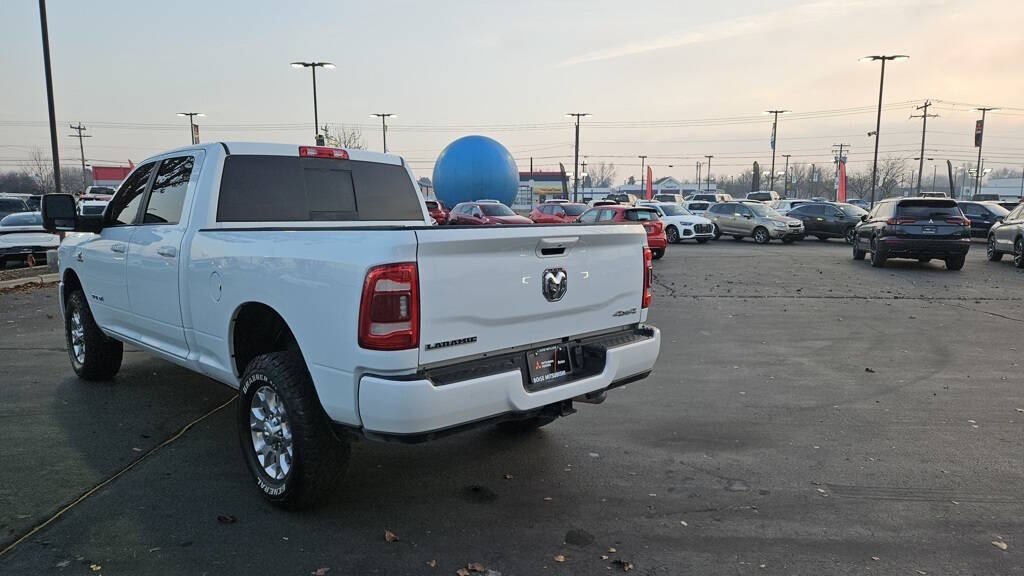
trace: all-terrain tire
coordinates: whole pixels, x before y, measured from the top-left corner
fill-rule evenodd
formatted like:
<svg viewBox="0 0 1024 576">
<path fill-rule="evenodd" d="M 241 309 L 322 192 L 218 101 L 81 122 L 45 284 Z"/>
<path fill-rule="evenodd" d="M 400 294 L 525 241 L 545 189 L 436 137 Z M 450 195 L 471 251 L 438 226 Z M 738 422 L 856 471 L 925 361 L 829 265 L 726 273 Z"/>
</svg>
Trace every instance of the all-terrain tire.
<svg viewBox="0 0 1024 576">
<path fill-rule="evenodd" d="M 330 494 L 347 467 L 350 455 L 350 447 L 347 441 L 336 437 L 328 417 L 320 404 L 310 375 L 300 353 L 293 351 L 260 354 L 249 363 L 242 377 L 239 392 L 237 415 L 238 434 L 245 461 L 256 484 L 265 499 L 277 506 L 288 509 L 300 509 L 312 506 Z M 261 432 L 252 419 L 259 419 L 253 398 L 260 392 L 266 395 L 265 389 L 270 389 L 283 406 L 286 424 L 279 427 L 288 431 L 291 448 L 289 467 L 281 479 L 272 477 L 257 456 L 255 434 Z M 272 436 L 264 433 L 263 439 Z"/>
<path fill-rule="evenodd" d="M 119 370 L 123 359 L 123 345 L 120 341 L 107 337 L 98 326 L 92 314 L 83 291 L 75 290 L 67 299 L 64 316 L 66 343 L 72 367 L 79 378 L 91 381 L 100 381 L 109 380 L 115 376 Z"/>
</svg>

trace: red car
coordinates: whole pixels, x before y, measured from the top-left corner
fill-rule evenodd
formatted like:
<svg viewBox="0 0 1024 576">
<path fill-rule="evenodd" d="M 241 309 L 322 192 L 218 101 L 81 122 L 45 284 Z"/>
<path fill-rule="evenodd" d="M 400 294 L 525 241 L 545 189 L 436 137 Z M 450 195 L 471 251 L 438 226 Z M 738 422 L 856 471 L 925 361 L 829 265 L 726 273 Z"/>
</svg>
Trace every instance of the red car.
<svg viewBox="0 0 1024 576">
<path fill-rule="evenodd" d="M 668 243 L 664 225 L 656 211 L 648 208 L 625 205 L 607 205 L 589 209 L 581 215 L 578 221 L 582 223 L 638 223 L 643 225 L 647 234 L 648 246 L 651 250 L 653 259 L 660 259 L 664 254 Z"/>
<path fill-rule="evenodd" d="M 588 208 L 586 204 L 558 202 L 560 203 L 548 202 L 537 204 L 528 216 L 535 223 L 542 223 L 563 224 L 575 222 L 579 216 L 583 214 Z"/>
<path fill-rule="evenodd" d="M 443 225 L 447 223 L 448 219 L 448 212 L 440 201 L 434 200 L 426 200 L 425 203 L 430 216 L 435 220 L 438 225 Z"/>
<path fill-rule="evenodd" d="M 531 220 L 517 214 L 505 205 L 495 201 L 480 201 L 476 202 L 466 202 L 458 204 L 449 212 L 448 224 L 459 225 L 496 225 L 519 224 L 533 224 Z"/>
</svg>

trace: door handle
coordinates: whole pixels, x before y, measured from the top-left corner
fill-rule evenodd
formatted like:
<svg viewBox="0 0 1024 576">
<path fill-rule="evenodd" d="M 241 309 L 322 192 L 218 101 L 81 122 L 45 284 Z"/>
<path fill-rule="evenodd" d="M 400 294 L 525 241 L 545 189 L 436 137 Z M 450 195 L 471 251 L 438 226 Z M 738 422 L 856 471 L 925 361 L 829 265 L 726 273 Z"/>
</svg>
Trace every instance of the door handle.
<svg viewBox="0 0 1024 576">
<path fill-rule="evenodd" d="M 165 257 L 172 258 L 176 257 L 177 251 L 175 247 L 171 246 L 162 246 L 157 249 L 158 254 Z"/>
<path fill-rule="evenodd" d="M 127 249 L 126 245 L 122 243 L 115 243 L 110 245 L 110 250 L 117 253 L 125 253 Z"/>
</svg>

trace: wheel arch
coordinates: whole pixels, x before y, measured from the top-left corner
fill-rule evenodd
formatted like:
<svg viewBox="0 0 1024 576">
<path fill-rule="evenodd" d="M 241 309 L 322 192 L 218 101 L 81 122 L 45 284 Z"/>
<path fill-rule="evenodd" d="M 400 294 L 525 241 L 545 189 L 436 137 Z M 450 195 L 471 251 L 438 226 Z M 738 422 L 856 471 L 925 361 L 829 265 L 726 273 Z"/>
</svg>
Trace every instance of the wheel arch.
<svg viewBox="0 0 1024 576">
<path fill-rule="evenodd" d="M 258 355 L 279 351 L 294 351 L 302 355 L 298 342 L 283 315 L 270 305 L 257 301 L 246 301 L 236 307 L 231 317 L 228 339 L 232 368 L 239 379 L 244 372 L 250 361 Z"/>
<path fill-rule="evenodd" d="M 69 268 L 63 274 L 61 288 L 61 305 L 64 306 L 73 292 L 77 290 L 84 290 L 80 279 L 76 272 L 73 269 Z"/>
</svg>

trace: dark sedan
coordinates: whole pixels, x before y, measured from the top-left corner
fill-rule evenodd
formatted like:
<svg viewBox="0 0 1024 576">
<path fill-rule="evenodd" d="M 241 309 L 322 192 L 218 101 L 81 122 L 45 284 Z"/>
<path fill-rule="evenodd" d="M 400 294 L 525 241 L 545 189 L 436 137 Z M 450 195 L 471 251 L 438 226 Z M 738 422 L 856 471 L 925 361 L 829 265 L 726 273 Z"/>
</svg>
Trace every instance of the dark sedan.
<svg viewBox="0 0 1024 576">
<path fill-rule="evenodd" d="M 851 204 L 830 202 L 816 202 L 814 203 L 800 204 L 787 213 L 788 217 L 801 220 L 804 224 L 805 236 L 814 236 L 822 241 L 826 241 L 830 238 L 842 238 L 852 244 L 855 227 L 867 212 L 860 208 Z"/>
<path fill-rule="evenodd" d="M 1010 211 L 995 202 L 987 201 L 959 201 L 958 203 L 963 213 L 970 221 L 971 236 L 985 238 L 988 236 L 988 232 L 995 223 L 1003 220 Z"/>
</svg>

